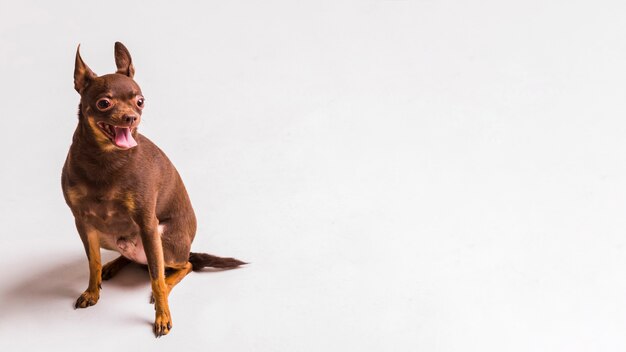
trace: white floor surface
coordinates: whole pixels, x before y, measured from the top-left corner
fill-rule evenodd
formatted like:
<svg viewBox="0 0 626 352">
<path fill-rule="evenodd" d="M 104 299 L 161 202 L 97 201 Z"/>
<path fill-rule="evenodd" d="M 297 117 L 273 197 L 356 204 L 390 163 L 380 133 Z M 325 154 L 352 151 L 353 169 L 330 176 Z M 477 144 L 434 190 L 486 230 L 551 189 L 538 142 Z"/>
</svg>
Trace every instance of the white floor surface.
<svg viewBox="0 0 626 352">
<path fill-rule="evenodd" d="M 0 1 L 0 344 L 1 351 L 508 351 L 625 351 L 626 347 L 626 3 L 617 1 L 280 1 L 8 2 Z M 130 49 L 146 100 L 141 131 L 166 151 L 186 182 L 200 224 L 193 250 L 249 260 L 248 267 L 232 271 L 192 273 L 169 296 L 174 325 L 170 335 L 155 340 L 150 329 L 155 313 L 148 303 L 150 289 L 146 270 L 136 265 L 104 285 L 98 305 L 77 311 L 71 306 L 87 284 L 88 268 L 82 246 L 60 189 L 60 172 L 77 120 L 78 95 L 73 89 L 74 53 L 79 42 L 84 60 L 98 75 L 114 71 L 113 42 L 120 40 Z"/>
</svg>

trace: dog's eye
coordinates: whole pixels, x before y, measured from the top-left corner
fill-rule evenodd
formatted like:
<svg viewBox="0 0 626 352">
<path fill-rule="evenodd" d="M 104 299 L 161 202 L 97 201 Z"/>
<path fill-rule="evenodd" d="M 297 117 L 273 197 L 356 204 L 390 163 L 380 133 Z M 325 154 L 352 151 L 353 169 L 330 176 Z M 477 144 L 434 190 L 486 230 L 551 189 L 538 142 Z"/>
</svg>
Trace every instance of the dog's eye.
<svg viewBox="0 0 626 352">
<path fill-rule="evenodd" d="M 99 100 L 98 100 L 96 104 L 96 105 L 100 110 L 104 110 L 108 109 L 112 105 L 110 100 L 107 98 L 103 98 Z"/>
<path fill-rule="evenodd" d="M 138 98 L 136 103 L 139 108 L 143 108 L 144 106 L 144 98 L 142 97 L 140 97 Z"/>
</svg>

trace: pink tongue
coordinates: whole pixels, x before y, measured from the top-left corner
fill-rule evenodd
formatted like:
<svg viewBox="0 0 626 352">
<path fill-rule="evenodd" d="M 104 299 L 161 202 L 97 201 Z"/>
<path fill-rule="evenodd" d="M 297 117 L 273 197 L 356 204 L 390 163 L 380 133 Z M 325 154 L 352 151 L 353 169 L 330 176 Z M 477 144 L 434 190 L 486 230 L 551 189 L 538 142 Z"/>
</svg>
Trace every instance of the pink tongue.
<svg viewBox="0 0 626 352">
<path fill-rule="evenodd" d="M 115 143 L 118 147 L 125 148 L 129 148 L 137 146 L 137 143 L 130 133 L 130 128 L 115 127 Z"/>
</svg>

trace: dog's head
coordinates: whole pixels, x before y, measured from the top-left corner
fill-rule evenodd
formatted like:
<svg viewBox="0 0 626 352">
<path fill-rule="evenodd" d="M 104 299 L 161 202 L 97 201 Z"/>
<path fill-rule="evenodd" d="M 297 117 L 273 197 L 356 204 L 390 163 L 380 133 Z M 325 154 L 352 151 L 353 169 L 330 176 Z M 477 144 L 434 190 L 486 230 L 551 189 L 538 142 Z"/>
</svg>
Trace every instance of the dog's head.
<svg viewBox="0 0 626 352">
<path fill-rule="evenodd" d="M 79 54 L 80 45 L 77 49 L 74 76 L 74 87 L 81 97 L 79 118 L 92 133 L 95 139 L 104 150 L 110 150 L 129 149 L 136 146 L 137 128 L 141 120 L 141 115 L 144 105 L 144 98 L 138 84 L 133 80 L 134 68 L 129 51 L 121 42 L 115 42 L 115 60 L 117 68 L 116 73 L 97 76 L 84 62 Z"/>
</svg>

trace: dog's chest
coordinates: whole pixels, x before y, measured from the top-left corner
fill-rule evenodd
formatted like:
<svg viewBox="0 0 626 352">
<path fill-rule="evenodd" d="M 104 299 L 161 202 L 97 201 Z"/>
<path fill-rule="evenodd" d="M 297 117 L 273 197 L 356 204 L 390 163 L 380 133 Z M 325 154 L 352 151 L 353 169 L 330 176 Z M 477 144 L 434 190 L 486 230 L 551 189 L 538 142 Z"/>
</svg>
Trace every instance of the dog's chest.
<svg viewBox="0 0 626 352">
<path fill-rule="evenodd" d="M 76 186 L 67 190 L 67 196 L 74 211 L 84 222 L 94 227 L 99 233 L 100 247 L 118 252 L 131 260 L 144 264 L 147 262 L 138 226 L 132 219 L 130 214 L 131 200 L 123 193 L 112 190 L 98 191 L 92 191 L 82 186 Z"/>
<path fill-rule="evenodd" d="M 78 215 L 94 225 L 112 227 L 117 228 L 118 226 L 125 227 L 130 226 L 134 224 L 129 211 L 132 206 L 132 199 L 122 192 L 114 190 L 92 190 L 83 186 L 76 186 L 71 188 L 67 191 L 71 206 Z"/>
</svg>

